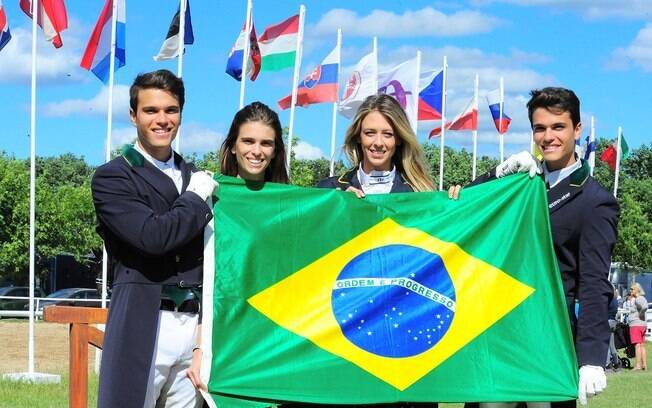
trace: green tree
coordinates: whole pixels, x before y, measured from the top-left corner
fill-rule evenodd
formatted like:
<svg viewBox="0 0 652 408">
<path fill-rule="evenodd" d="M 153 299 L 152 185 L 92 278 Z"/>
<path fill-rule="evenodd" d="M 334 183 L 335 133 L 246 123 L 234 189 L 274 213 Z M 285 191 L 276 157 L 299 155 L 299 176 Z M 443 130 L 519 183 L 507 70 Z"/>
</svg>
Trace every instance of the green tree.
<svg viewBox="0 0 652 408">
<path fill-rule="evenodd" d="M 27 276 L 29 256 L 28 248 L 29 242 L 29 177 L 28 168 L 25 161 L 8 156 L 4 152 L 0 152 L 0 281 L 7 279 L 22 284 Z"/>
<path fill-rule="evenodd" d="M 614 253 L 614 261 L 625 262 L 631 265 L 645 269 L 652 270 L 652 223 L 649 216 L 646 216 L 640 203 L 630 192 L 626 192 L 622 196 L 620 200 L 621 211 L 618 229 L 618 241 Z"/>
</svg>

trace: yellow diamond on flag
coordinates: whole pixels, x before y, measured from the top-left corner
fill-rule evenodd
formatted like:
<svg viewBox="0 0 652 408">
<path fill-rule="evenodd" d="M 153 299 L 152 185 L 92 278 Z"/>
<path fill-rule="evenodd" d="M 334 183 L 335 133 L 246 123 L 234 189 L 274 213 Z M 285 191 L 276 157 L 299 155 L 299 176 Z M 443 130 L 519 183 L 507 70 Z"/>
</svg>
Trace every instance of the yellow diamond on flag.
<svg viewBox="0 0 652 408">
<path fill-rule="evenodd" d="M 305 267 L 248 299 L 249 304 L 277 324 L 294 333 L 311 341 L 321 348 L 352 363 L 401 391 L 406 389 L 435 368 L 507 314 L 534 292 L 533 288 L 518 281 L 499 269 L 468 254 L 456 244 L 440 240 L 418 229 L 404 227 L 387 218 Z"/>
</svg>

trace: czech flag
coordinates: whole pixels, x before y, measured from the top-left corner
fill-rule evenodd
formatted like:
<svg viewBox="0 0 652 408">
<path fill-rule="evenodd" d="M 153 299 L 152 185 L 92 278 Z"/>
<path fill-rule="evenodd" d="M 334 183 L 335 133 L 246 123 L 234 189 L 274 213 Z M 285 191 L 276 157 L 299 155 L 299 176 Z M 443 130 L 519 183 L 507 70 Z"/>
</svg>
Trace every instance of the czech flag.
<svg viewBox="0 0 652 408">
<path fill-rule="evenodd" d="M 501 97 L 500 89 L 496 89 L 487 93 L 487 100 L 492 117 L 497 130 L 501 134 L 506 133 L 508 129 L 511 122 L 511 118 L 504 113 L 504 102 Z"/>
<path fill-rule="evenodd" d="M 337 46 L 310 74 L 305 77 L 303 81 L 298 85 L 296 105 L 305 107 L 312 104 L 337 101 L 338 87 L 338 75 L 340 60 L 340 54 L 339 49 Z M 291 94 L 278 101 L 278 106 L 284 110 L 291 106 L 292 95 Z"/>
<path fill-rule="evenodd" d="M 429 85 L 428 85 L 419 92 L 418 111 L 418 121 L 426 121 L 441 120 L 442 116 L 441 114 L 442 110 L 443 92 L 443 69 L 434 78 Z"/>
<path fill-rule="evenodd" d="M 105 83 L 108 81 L 109 77 L 111 50 L 111 33 L 113 13 L 113 1 L 117 2 L 116 18 L 116 42 L 114 71 L 125 65 L 126 60 L 125 45 L 125 32 L 126 28 L 125 9 L 125 0 L 106 0 L 105 4 L 103 8 L 89 40 L 80 64 L 81 67 L 94 73 L 99 79 Z"/>
<path fill-rule="evenodd" d="M 42 28 L 47 40 L 52 42 L 54 48 L 59 48 L 63 45 L 60 33 L 68 28 L 67 23 L 67 14 L 63 0 L 42 0 L 38 2 L 37 19 L 38 25 Z M 26 15 L 32 18 L 32 11 L 31 13 L 32 4 L 32 0 L 20 0 L 20 7 Z"/>
<path fill-rule="evenodd" d="M 246 23 L 245 23 L 229 55 L 225 72 L 238 81 L 241 81 L 242 75 L 243 60 L 246 36 Z M 249 59 L 247 63 L 247 75 L 251 81 L 255 81 L 260 70 L 261 66 L 261 56 L 252 16 L 251 21 L 251 29 L 249 37 Z"/>
<path fill-rule="evenodd" d="M 454 119 L 446 124 L 446 130 L 454 130 L 458 131 L 465 130 L 478 130 L 478 113 L 477 100 L 473 96 L 471 100 L 467 105 L 463 111 Z M 437 137 L 441 134 L 441 126 L 432 130 L 429 135 L 430 138 Z"/>
<path fill-rule="evenodd" d="M 11 36 L 9 28 L 7 22 L 6 16 L 2 2 L 2 0 L 0 0 L 0 50 L 2 50 L 7 43 L 11 40 Z"/>
</svg>

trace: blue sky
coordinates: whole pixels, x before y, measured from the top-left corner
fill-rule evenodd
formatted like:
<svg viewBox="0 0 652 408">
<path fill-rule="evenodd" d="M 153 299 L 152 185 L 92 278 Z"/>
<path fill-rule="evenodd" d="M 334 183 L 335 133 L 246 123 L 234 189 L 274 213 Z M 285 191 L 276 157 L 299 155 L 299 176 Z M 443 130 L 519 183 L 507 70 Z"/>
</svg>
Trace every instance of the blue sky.
<svg viewBox="0 0 652 408">
<path fill-rule="evenodd" d="M 613 138 L 621 125 L 631 148 L 652 141 L 644 124 L 652 104 L 652 0 L 480 0 L 458 1 L 312 1 L 307 1 L 302 77 L 321 61 L 335 45 L 337 27 L 343 30 L 342 84 L 359 58 L 371 50 L 372 36 L 378 36 L 380 70 L 414 57 L 417 49 L 422 51 L 423 70 L 439 68 L 444 54 L 449 58 L 447 116 L 452 117 L 462 109 L 472 94 L 474 73 L 480 74 L 480 114 L 479 153 L 498 156 L 498 139 L 483 95 L 498 86 L 500 76 L 505 77 L 505 112 L 514 119 L 505 140 L 506 154 L 529 148 L 530 133 L 525 106 L 529 90 L 551 85 L 573 88 L 581 100 L 586 135 L 592 114 L 596 117 L 597 137 Z M 56 51 L 39 33 L 37 108 L 37 154 L 46 156 L 72 152 L 97 165 L 103 161 L 106 130 L 106 89 L 95 76 L 78 67 L 81 55 L 105 0 L 67 0 L 69 30 L 62 32 L 64 47 Z M 238 107 L 239 83 L 224 73 L 227 57 L 244 21 L 246 1 L 192 0 L 191 7 L 196 44 L 188 47 L 183 61 L 186 96 L 181 141 L 181 153 L 217 150 Z M 165 67 L 176 72 L 176 61 L 154 62 L 152 58 L 158 52 L 179 1 L 173 0 L 127 0 L 127 65 L 116 72 L 113 135 L 115 145 L 132 140 L 136 135 L 128 120 L 128 87 L 137 73 Z M 21 158 L 29 155 L 29 132 L 31 25 L 14 1 L 3 1 L 13 39 L 0 53 L 0 149 Z M 330 154 L 332 103 L 296 109 L 295 135 L 302 139 L 296 153 L 306 159 Z M 262 73 L 254 83 L 247 82 L 246 102 L 260 100 L 275 107 L 276 101 L 290 92 L 292 69 L 274 73 Z M 300 2 L 285 0 L 254 0 L 254 15 L 257 32 L 298 12 Z M 471 132 L 448 132 L 446 140 L 453 147 L 471 149 Z M 349 120 L 338 115 L 337 142 L 340 146 Z M 288 124 L 289 111 L 279 113 L 284 126 Z M 419 132 L 420 141 L 426 139 L 427 131 Z"/>
</svg>

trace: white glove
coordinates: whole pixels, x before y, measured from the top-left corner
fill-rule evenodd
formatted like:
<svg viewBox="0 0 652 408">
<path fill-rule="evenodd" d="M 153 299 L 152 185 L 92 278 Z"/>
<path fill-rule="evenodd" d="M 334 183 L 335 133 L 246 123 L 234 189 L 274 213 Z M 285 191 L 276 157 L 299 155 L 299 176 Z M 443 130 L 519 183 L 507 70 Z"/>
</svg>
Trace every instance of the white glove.
<svg viewBox="0 0 652 408">
<path fill-rule="evenodd" d="M 587 404 L 587 396 L 589 397 L 597 394 L 603 391 L 607 385 L 607 379 L 603 367 L 588 365 L 584 365 L 579 370 L 579 382 L 578 397 L 580 404 L 585 405 Z"/>
<path fill-rule="evenodd" d="M 197 195 L 204 201 L 212 195 L 214 191 L 218 186 L 218 183 L 213 179 L 212 175 L 205 171 L 199 171 L 192 173 L 190 181 L 186 191 L 189 191 Z"/>
<path fill-rule="evenodd" d="M 541 165 L 528 151 L 524 151 L 511 156 L 496 167 L 496 177 L 499 178 L 516 173 L 529 173 L 530 178 L 532 178 L 537 174 L 542 174 L 542 169 Z"/>
</svg>

